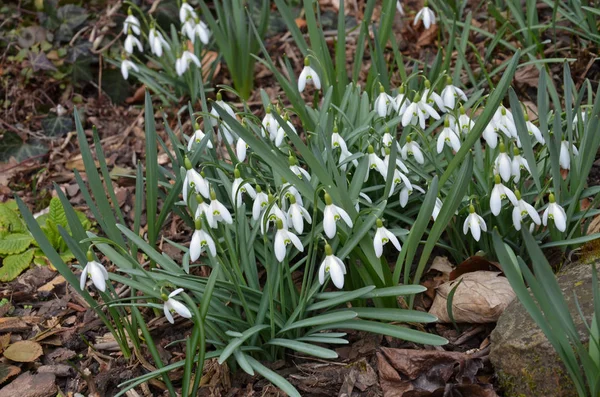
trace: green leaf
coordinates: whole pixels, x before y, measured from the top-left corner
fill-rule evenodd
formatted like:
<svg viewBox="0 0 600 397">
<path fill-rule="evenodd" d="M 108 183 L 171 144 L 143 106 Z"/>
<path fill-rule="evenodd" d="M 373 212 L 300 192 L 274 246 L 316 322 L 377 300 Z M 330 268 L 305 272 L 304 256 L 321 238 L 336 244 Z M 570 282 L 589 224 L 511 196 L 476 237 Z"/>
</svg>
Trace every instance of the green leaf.
<svg viewBox="0 0 600 397">
<path fill-rule="evenodd" d="M 11 132 L 5 132 L 0 142 L 0 162 L 5 162 L 9 161 L 11 157 L 14 157 L 17 162 L 20 162 L 31 158 L 40 157 L 48 152 L 48 148 L 42 143 L 34 139 L 31 139 L 27 142 L 23 141 L 18 134 Z"/>
<path fill-rule="evenodd" d="M 310 305 L 307 309 L 307 311 L 311 311 L 318 310 L 334 306 L 351 301 L 355 299 L 359 298 L 375 289 L 375 286 L 367 286 L 357 290 L 345 292 L 332 298 L 323 300 L 317 303 Z"/>
<path fill-rule="evenodd" d="M 4 256 L 5 255 L 17 254 L 23 252 L 30 246 L 33 241 L 33 239 L 31 235 L 23 233 L 14 233 L 8 235 L 0 240 L 0 255 Z"/>
<path fill-rule="evenodd" d="M 0 282 L 6 282 L 11 281 L 16 278 L 19 274 L 29 267 L 33 259 L 35 250 L 36 249 L 32 248 L 22 253 L 14 255 L 8 256 L 2 260 L 2 267 L 0 267 Z"/>
<path fill-rule="evenodd" d="M 70 41 L 73 38 L 74 30 L 89 18 L 85 8 L 72 4 L 68 4 L 57 9 L 56 16 L 60 24 L 56 33 L 56 40 L 64 42 Z"/>
<path fill-rule="evenodd" d="M 42 120 L 41 123 L 42 128 L 47 136 L 54 137 L 59 137 L 64 135 L 69 132 L 74 131 L 74 123 L 72 117 L 50 115 Z"/>
<path fill-rule="evenodd" d="M 304 319 L 291 324 L 281 329 L 279 332 L 280 333 L 293 329 L 304 327 L 314 326 L 329 323 L 340 321 L 350 320 L 357 317 L 357 313 L 352 311 L 341 311 L 336 313 L 329 313 L 321 315 L 315 316 L 311 318 Z"/>
<path fill-rule="evenodd" d="M 18 211 L 12 209 L 10 205 L 11 201 L 6 203 L 0 203 L 0 234 L 4 233 L 17 232 L 26 232 L 27 230 L 24 223 L 19 215 Z"/>
<path fill-rule="evenodd" d="M 117 104 L 121 104 L 125 102 L 125 99 L 129 97 L 131 89 L 131 85 L 125 80 L 124 80 L 119 70 L 104 70 L 102 80 L 102 88 L 104 92 L 108 95 L 113 103 Z"/>
<path fill-rule="evenodd" d="M 325 348 L 313 345 L 312 344 L 295 340 L 275 338 L 266 343 L 272 345 L 278 346 L 290 349 L 316 357 L 326 359 L 334 359 L 338 357 L 338 355 L 335 351 Z"/>
<path fill-rule="evenodd" d="M 246 355 L 246 358 L 251 367 L 258 373 L 278 387 L 290 397 L 301 397 L 297 390 L 284 378 L 278 374 L 261 364 L 253 358 Z"/>
<path fill-rule="evenodd" d="M 59 198 L 53 197 L 50 202 L 49 209 L 49 217 L 48 219 L 52 221 L 56 226 L 61 226 L 68 230 L 68 223 L 65 211 Z"/>
</svg>

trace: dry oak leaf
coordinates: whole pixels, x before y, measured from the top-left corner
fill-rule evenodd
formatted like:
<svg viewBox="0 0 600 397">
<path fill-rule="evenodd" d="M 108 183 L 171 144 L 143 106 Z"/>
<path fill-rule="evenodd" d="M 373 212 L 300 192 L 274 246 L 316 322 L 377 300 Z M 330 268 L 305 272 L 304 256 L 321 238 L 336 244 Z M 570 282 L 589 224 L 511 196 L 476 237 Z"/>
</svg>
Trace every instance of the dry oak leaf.
<svg viewBox="0 0 600 397">
<path fill-rule="evenodd" d="M 443 284 L 438 287 L 436 296 L 429 313 L 438 317 L 438 321 L 444 323 L 451 322 L 447 312 L 447 298 L 450 292 L 461 279 L 462 281 L 456 289 L 452 303 L 452 312 L 456 323 L 489 323 L 496 322 L 500 315 L 516 296 L 508 281 L 505 277 L 500 277 L 498 272 L 484 271 L 477 271 L 461 275 L 456 280 Z"/>
<path fill-rule="evenodd" d="M 19 362 L 33 362 L 43 354 L 43 350 L 41 345 L 37 342 L 25 340 L 16 342 L 8 346 L 4 352 L 4 357 L 12 361 Z"/>
</svg>

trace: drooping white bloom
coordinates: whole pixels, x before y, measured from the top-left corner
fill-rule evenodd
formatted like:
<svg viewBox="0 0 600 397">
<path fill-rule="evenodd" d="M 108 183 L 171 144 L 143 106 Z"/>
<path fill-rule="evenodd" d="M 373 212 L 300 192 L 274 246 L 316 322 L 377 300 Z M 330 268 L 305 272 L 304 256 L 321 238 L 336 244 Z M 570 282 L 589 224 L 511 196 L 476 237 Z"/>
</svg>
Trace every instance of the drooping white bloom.
<svg viewBox="0 0 600 397">
<path fill-rule="evenodd" d="M 135 72 L 139 72 L 139 68 L 131 61 L 127 59 L 123 59 L 121 63 L 121 72 L 124 79 L 127 80 L 129 75 L 129 70 L 133 69 Z"/>
<path fill-rule="evenodd" d="M 452 128 L 450 128 L 449 122 L 449 118 L 447 117 L 444 122 L 444 128 L 439 135 L 437 141 L 437 152 L 440 153 L 442 152 L 445 144 L 452 148 L 457 153 L 460 149 L 461 144 L 459 138 L 455 132 Z"/>
<path fill-rule="evenodd" d="M 424 157 L 419 144 L 415 141 L 412 141 L 410 137 L 407 137 L 406 143 L 401 149 L 401 155 L 404 160 L 408 160 L 408 154 L 414 157 L 416 162 L 420 164 L 424 164 Z"/>
<path fill-rule="evenodd" d="M 496 111 L 493 117 L 494 125 L 495 123 L 496 128 L 500 130 L 509 137 L 517 139 L 518 135 L 515 124 L 514 119 L 511 112 L 502 105 L 496 110 Z"/>
<path fill-rule="evenodd" d="M 277 121 L 273 115 L 272 112 L 271 106 L 268 106 L 266 110 L 266 114 L 262 121 L 263 130 L 261 130 L 263 138 L 267 135 L 272 141 L 275 139 L 279 125 Z"/>
<path fill-rule="evenodd" d="M 283 262 L 286 252 L 286 246 L 291 243 L 295 246 L 297 250 L 303 253 L 304 247 L 299 238 L 293 233 L 284 228 L 281 219 L 276 221 L 277 226 L 277 230 L 274 241 L 274 250 L 276 258 L 279 262 Z"/>
<path fill-rule="evenodd" d="M 255 190 L 256 194 L 253 204 L 252 211 L 252 216 L 255 221 L 259 219 L 261 213 L 268 205 L 269 200 L 268 199 L 268 195 L 262 191 L 262 189 L 257 185 Z"/>
<path fill-rule="evenodd" d="M 378 219 L 376 224 L 377 228 L 374 238 L 373 245 L 374 243 L 374 249 L 377 257 L 380 258 L 383 252 L 383 247 L 386 243 L 391 242 L 398 251 L 401 251 L 401 246 L 396 236 L 383 226 L 383 222 L 379 219 Z"/>
<path fill-rule="evenodd" d="M 448 111 L 454 110 L 458 99 L 464 102 L 468 101 L 466 94 L 461 89 L 457 87 L 452 84 L 452 78 L 449 76 L 447 76 L 446 85 L 442 91 L 441 96 L 443 102 L 447 112 Z"/>
<path fill-rule="evenodd" d="M 367 203 L 372 204 L 372 201 L 370 197 L 364 193 L 363 192 L 359 192 L 359 198 L 360 198 L 364 199 Z M 358 213 L 360 210 L 360 205 L 359 200 L 356 200 L 355 209 Z"/>
<path fill-rule="evenodd" d="M 186 0 L 184 0 L 181 5 L 181 6 L 179 10 L 179 15 L 180 21 L 182 24 L 185 22 L 189 19 L 190 19 L 194 20 L 198 18 L 197 15 L 192 6 L 189 5 Z"/>
<path fill-rule="evenodd" d="M 123 34 L 129 34 L 127 33 L 131 31 L 136 35 L 140 35 L 141 31 L 140 32 L 140 27 L 141 25 L 139 19 L 132 14 L 132 10 L 133 9 L 129 8 L 128 13 L 128 15 L 123 24 Z"/>
<path fill-rule="evenodd" d="M 569 152 L 569 142 L 563 139 L 560 146 L 559 163 L 562 168 L 568 170 L 570 169 L 571 160 L 571 156 Z M 579 154 L 578 149 L 574 146 L 576 145 L 570 144 L 573 156 L 577 156 Z"/>
<path fill-rule="evenodd" d="M 434 221 L 435 222 L 440 212 L 443 205 L 442 199 L 436 198 L 436 200 L 432 214 L 432 217 Z"/>
<path fill-rule="evenodd" d="M 292 155 L 290 155 L 289 158 L 289 168 L 299 179 L 303 179 L 307 181 L 311 181 L 311 177 L 309 173 L 303 168 L 299 166 L 298 166 L 296 158 Z"/>
<path fill-rule="evenodd" d="M 197 207 L 195 213 L 194 218 L 201 218 L 202 214 L 205 214 L 205 216 L 209 216 L 207 215 L 210 210 L 210 206 L 205 202 L 200 194 L 197 194 L 196 197 L 197 203 Z"/>
<path fill-rule="evenodd" d="M 347 145 L 345 141 L 338 132 L 337 127 L 334 127 L 331 139 L 331 145 L 333 149 L 340 148 L 342 152 L 347 152 Z"/>
<path fill-rule="evenodd" d="M 422 100 L 426 101 L 426 103 L 433 107 L 435 103 L 440 111 L 445 112 L 446 110 L 444 103 L 440 95 L 431 89 L 431 85 L 429 80 L 425 80 L 425 89 L 422 95 Z"/>
<path fill-rule="evenodd" d="M 403 84 L 399 89 L 399 92 L 394 99 L 392 103 L 394 109 L 399 115 L 403 115 L 407 108 L 410 104 L 410 100 L 406 97 L 405 92 L 405 88 Z"/>
<path fill-rule="evenodd" d="M 205 134 L 200 128 L 198 124 L 195 124 L 195 130 L 190 139 L 188 142 L 188 146 L 187 147 L 188 151 L 190 151 L 194 145 L 200 144 L 200 143 L 205 136 Z M 209 139 L 206 145 L 209 148 L 213 148 L 213 144 L 212 143 Z"/>
<path fill-rule="evenodd" d="M 498 141 L 498 129 L 495 123 L 492 118 L 484 130 L 482 134 L 482 136 L 485 140 L 488 145 L 493 149 L 497 147 Z"/>
<path fill-rule="evenodd" d="M 261 220 L 261 233 L 264 234 L 265 230 L 269 228 L 270 223 L 276 224 L 278 220 L 282 222 L 284 228 L 286 229 L 288 228 L 287 217 L 286 215 L 279 207 L 270 193 L 269 195 L 269 201 L 267 206 L 270 206 L 268 211 L 265 211 Z"/>
<path fill-rule="evenodd" d="M 538 127 L 533 124 L 529 119 L 529 118 L 526 112 L 524 116 L 525 117 L 526 125 L 527 130 L 530 136 L 534 136 L 535 140 L 534 144 L 539 143 L 543 145 L 545 144 L 545 140 L 541 132 Z"/>
<path fill-rule="evenodd" d="M 391 152 L 389 148 L 385 148 L 385 156 L 383 160 L 384 168 L 386 171 L 386 176 L 390 165 L 389 163 L 390 161 L 390 156 Z M 401 172 L 405 173 L 403 174 L 408 174 L 409 170 L 406 166 L 402 161 L 400 156 L 399 155 L 396 159 L 396 166 L 400 168 Z M 398 152 L 400 152 L 401 148 L 400 150 L 399 146 L 397 142 Z"/>
<path fill-rule="evenodd" d="M 567 222 L 567 218 L 565 210 L 559 204 L 555 202 L 555 198 L 553 194 L 549 194 L 549 202 L 548 206 L 544 212 L 542 217 L 543 225 L 546 226 L 548 225 L 548 219 L 554 220 L 554 224 L 559 231 L 563 232 L 566 230 Z"/>
<path fill-rule="evenodd" d="M 504 182 L 509 182 L 512 173 L 511 164 L 511 160 L 506 152 L 505 147 L 502 142 L 500 145 L 500 152 L 496 159 L 495 159 L 493 168 L 494 174 L 500 175 Z"/>
<path fill-rule="evenodd" d="M 299 92 L 303 92 L 306 86 L 307 82 L 312 82 L 316 89 L 321 89 L 321 83 L 320 79 L 318 75 L 314 69 L 310 67 L 310 61 L 307 56 L 304 61 L 304 67 L 299 77 L 298 82 L 298 88 Z"/>
<path fill-rule="evenodd" d="M 416 190 L 424 194 L 425 192 L 422 188 L 418 186 L 413 184 L 412 186 L 404 185 L 401 190 L 399 196 L 399 202 L 402 208 L 404 208 L 407 204 L 410 196 L 413 192 L 413 190 Z M 435 216 L 437 217 L 437 212 Z M 435 214 L 435 209 L 434 212 Z"/>
<path fill-rule="evenodd" d="M 380 93 L 376 99 L 374 103 L 374 109 L 380 117 L 385 117 L 390 113 L 393 108 L 393 103 L 394 99 L 389 95 L 385 91 L 384 87 L 380 83 Z"/>
<path fill-rule="evenodd" d="M 202 225 L 200 220 L 198 217 L 196 220 L 196 228 L 192 236 L 189 250 L 190 256 L 190 261 L 195 262 L 200 256 L 203 251 L 207 249 L 211 256 L 214 257 L 216 256 L 216 247 L 214 241 L 210 235 L 202 229 Z"/>
<path fill-rule="evenodd" d="M 236 115 L 234 109 L 230 105 L 223 101 L 221 92 L 218 92 L 213 106 L 212 106 L 210 114 L 214 117 L 221 122 L 219 127 L 219 131 L 225 136 L 225 138 L 229 145 L 233 144 L 235 138 L 237 138 L 237 134 L 234 133 L 226 122 L 222 118 L 219 114 L 215 106 L 217 106 L 223 110 L 230 116 L 236 120 Z M 220 135 L 219 134 L 219 139 L 222 139 Z"/>
<path fill-rule="evenodd" d="M 404 15 L 404 13 L 402 5 L 400 0 L 397 0 L 396 4 L 396 8 L 400 15 Z"/>
<path fill-rule="evenodd" d="M 385 132 L 383 136 L 381 142 L 383 146 L 387 148 L 391 147 L 391 146 L 393 142 L 393 138 L 392 136 L 389 132 Z"/>
<path fill-rule="evenodd" d="M 287 136 L 287 132 L 285 131 L 284 127 L 280 125 L 278 127 L 274 142 L 276 147 L 280 147 L 283 141 L 283 139 Z M 286 123 L 289 128 L 295 133 L 297 134 L 295 127 L 293 125 L 286 114 L 283 119 Z"/>
<path fill-rule="evenodd" d="M 102 264 L 94 260 L 91 252 L 88 252 L 87 257 L 88 261 L 86 265 L 83 269 L 80 278 L 80 289 L 82 290 L 85 288 L 88 276 L 91 278 L 94 285 L 97 289 L 103 292 L 106 290 L 106 281 L 110 278 L 107 271 Z"/>
<path fill-rule="evenodd" d="M 176 71 L 178 76 L 182 76 L 188 69 L 191 62 L 193 62 L 198 68 L 202 67 L 200 61 L 196 55 L 188 51 L 184 51 L 181 55 L 176 61 Z"/>
<path fill-rule="evenodd" d="M 323 214 L 324 214 L 323 227 L 325 233 L 328 238 L 334 238 L 336 234 L 336 224 L 339 219 L 342 219 L 350 229 L 353 225 L 353 222 L 347 212 L 343 209 L 333 204 L 330 195 L 327 193 L 325 193 L 325 201 L 326 205 Z"/>
<path fill-rule="evenodd" d="M 209 183 L 202 177 L 202 175 L 192 168 L 191 162 L 186 158 L 184 162 L 187 170 L 183 185 L 183 197 L 186 202 L 188 198 L 188 191 L 189 187 L 194 188 L 196 192 L 200 194 L 206 198 L 210 197 Z"/>
<path fill-rule="evenodd" d="M 407 107 L 402 117 L 402 122 L 403 128 L 410 124 L 416 125 L 418 122 L 422 129 L 425 129 L 425 122 L 430 116 L 437 120 L 440 116 L 434 108 L 429 105 L 426 101 L 421 100 L 421 97 L 417 94 L 415 97 L 413 102 L 409 105 Z"/>
<path fill-rule="evenodd" d="M 163 56 L 163 49 L 170 49 L 170 45 L 164 38 L 161 32 L 157 31 L 154 27 L 149 30 L 148 37 L 150 48 L 152 53 L 159 57 Z"/>
<path fill-rule="evenodd" d="M 281 187 L 281 191 L 282 193 L 284 198 L 290 199 L 290 196 L 294 196 L 295 200 L 301 205 L 303 205 L 303 201 L 302 197 L 296 187 L 292 185 L 288 182 L 284 182 Z"/>
<path fill-rule="evenodd" d="M 509 189 L 501 183 L 499 175 L 495 175 L 495 185 L 491 192 L 490 199 L 490 208 L 493 215 L 498 216 L 501 210 L 502 204 L 502 200 L 508 198 L 511 203 L 515 206 L 517 206 L 518 202 L 514 193 Z"/>
<path fill-rule="evenodd" d="M 541 220 L 539 215 L 533 206 L 523 200 L 519 191 L 515 190 L 515 195 L 518 201 L 517 203 L 518 205 L 513 208 L 512 215 L 513 225 L 517 231 L 521 230 L 521 223 L 524 218 L 529 215 L 529 216 L 535 224 L 539 225 L 541 224 Z"/>
<path fill-rule="evenodd" d="M 514 183 L 518 183 L 520 179 L 521 170 L 527 170 L 531 175 L 531 170 L 528 163 L 526 159 L 521 156 L 518 148 L 514 147 L 514 156 L 511 163 L 511 172 L 514 177 Z"/>
<path fill-rule="evenodd" d="M 340 158 L 339 159 L 338 164 L 343 171 L 345 171 L 348 165 L 345 161 L 354 154 L 350 152 L 350 151 L 342 149 L 340 154 Z M 354 158 L 351 162 L 355 167 L 358 166 L 358 160 Z"/>
<path fill-rule="evenodd" d="M 433 25 L 436 23 L 436 17 L 434 12 L 427 6 L 425 6 L 417 13 L 413 23 L 414 26 L 416 26 L 419 20 L 422 20 L 425 28 L 428 29 Z"/>
<path fill-rule="evenodd" d="M 475 209 L 473 205 L 470 205 L 469 210 L 469 214 L 465 220 L 463 227 L 463 232 L 466 236 L 470 229 L 472 235 L 476 241 L 479 241 L 481 236 L 481 231 L 487 231 L 487 227 L 485 222 L 483 218 L 479 215 L 475 213 Z"/>
<path fill-rule="evenodd" d="M 143 48 L 142 44 L 138 38 L 131 34 L 128 34 L 124 42 L 124 48 L 125 50 L 128 54 L 132 54 L 134 51 L 134 46 L 137 47 L 137 48 L 139 52 L 143 52 Z"/>
<path fill-rule="evenodd" d="M 371 169 L 376 169 L 385 179 L 387 175 L 387 170 L 382 160 L 375 154 L 373 146 L 369 144 L 368 151 L 368 166 L 364 181 L 367 182 L 369 175 Z"/>
<path fill-rule="evenodd" d="M 195 20 L 191 18 L 189 18 L 183 24 L 181 29 L 184 34 L 189 38 L 187 39 L 194 40 L 195 38 L 195 29 L 196 23 L 195 25 Z"/>
<path fill-rule="evenodd" d="M 192 314 L 186 306 L 180 302 L 174 299 L 174 297 L 183 291 L 183 288 L 179 288 L 170 293 L 169 295 L 164 297 L 163 300 L 165 300 L 164 305 L 164 312 L 165 316 L 170 323 L 174 325 L 174 319 L 172 313 L 176 313 L 185 318 L 191 318 Z"/>
<path fill-rule="evenodd" d="M 203 44 L 206 45 L 209 43 L 211 33 L 207 25 L 202 21 L 198 19 L 194 27 L 193 32 L 194 33 L 190 39 L 193 44 L 195 41 L 195 37 L 198 36 Z"/>
<path fill-rule="evenodd" d="M 325 244 L 325 252 L 326 256 L 319 268 L 319 282 L 322 286 L 325 281 L 325 276 L 327 272 L 330 276 L 334 284 L 338 289 L 342 289 L 344 284 L 344 276 L 346 273 L 346 268 L 343 262 L 337 257 L 333 255 L 332 250 L 329 244 Z"/>
<path fill-rule="evenodd" d="M 236 155 L 239 161 L 243 163 L 246 158 L 248 146 L 245 141 L 241 138 L 238 138 L 236 145 Z"/>
<path fill-rule="evenodd" d="M 232 196 L 232 201 L 235 207 L 242 205 L 242 195 L 245 193 L 249 195 L 253 200 L 256 196 L 256 192 L 249 182 L 242 179 L 239 170 L 236 168 L 234 171 L 234 180 L 232 184 L 231 194 Z"/>
<path fill-rule="evenodd" d="M 296 201 L 293 195 L 290 198 L 290 207 L 287 212 L 288 219 L 288 223 L 292 225 L 295 231 L 299 234 L 303 234 L 304 223 L 304 219 L 308 224 L 312 224 L 312 219 L 310 215 L 306 209 L 298 203 Z"/>
<path fill-rule="evenodd" d="M 409 179 L 401 172 L 397 169 L 394 170 L 392 185 L 388 195 L 390 196 L 394 193 L 396 186 L 397 186 L 401 183 L 403 183 L 405 187 L 407 187 L 410 192 L 412 189 L 412 185 Z"/>
<path fill-rule="evenodd" d="M 221 222 L 229 224 L 233 223 L 232 217 L 228 209 L 217 199 L 216 194 L 212 189 L 210 193 L 211 198 L 211 202 L 209 206 L 209 210 L 207 214 L 207 220 L 210 227 L 215 228 L 219 227 L 218 226 L 217 222 Z"/>
<path fill-rule="evenodd" d="M 458 120 L 457 131 L 463 132 L 461 133 L 467 136 L 475 124 L 471 118 L 467 115 L 466 114 L 464 109 L 461 105 L 460 112 L 460 114 Z"/>
</svg>

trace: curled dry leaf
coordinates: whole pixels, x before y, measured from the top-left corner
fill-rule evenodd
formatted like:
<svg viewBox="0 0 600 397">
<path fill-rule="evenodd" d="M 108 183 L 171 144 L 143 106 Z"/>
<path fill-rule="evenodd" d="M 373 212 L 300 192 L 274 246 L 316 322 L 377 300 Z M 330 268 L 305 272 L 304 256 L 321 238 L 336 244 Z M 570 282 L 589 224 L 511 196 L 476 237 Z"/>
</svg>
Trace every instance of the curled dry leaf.
<svg viewBox="0 0 600 397">
<path fill-rule="evenodd" d="M 451 281 L 456 279 L 463 274 L 468 273 L 479 271 L 498 271 L 502 272 L 502 269 L 499 263 L 490 261 L 481 256 L 475 255 L 468 258 L 457 266 L 449 275 L 449 280 Z"/>
<path fill-rule="evenodd" d="M 447 323 L 451 322 L 447 310 L 447 298 L 450 292 L 461 279 L 461 283 L 456 289 L 452 303 L 452 312 L 456 323 L 487 323 L 496 322 L 500 315 L 514 298 L 515 294 L 506 278 L 500 277 L 498 272 L 482 271 L 477 271 L 461 275 L 456 280 L 445 283 L 438 287 L 436 296 L 429 313 L 438 317 L 439 322 Z"/>
</svg>

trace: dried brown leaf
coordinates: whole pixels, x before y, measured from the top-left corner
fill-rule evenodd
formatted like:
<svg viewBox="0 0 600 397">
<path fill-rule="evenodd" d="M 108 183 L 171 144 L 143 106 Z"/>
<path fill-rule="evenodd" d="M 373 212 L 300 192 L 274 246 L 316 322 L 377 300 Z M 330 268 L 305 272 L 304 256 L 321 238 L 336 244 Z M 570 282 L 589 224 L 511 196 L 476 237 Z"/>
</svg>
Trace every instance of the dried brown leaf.
<svg viewBox="0 0 600 397">
<path fill-rule="evenodd" d="M 460 276 L 466 273 L 470 273 L 478 271 L 498 271 L 503 272 L 500 264 L 496 262 L 492 262 L 488 260 L 481 256 L 474 255 L 468 258 L 460 264 L 450 273 L 449 278 L 450 281 L 454 280 Z"/>
<path fill-rule="evenodd" d="M 33 362 L 43 354 L 42 346 L 38 343 L 33 341 L 29 341 L 19 341 L 12 344 L 4 351 L 4 357 L 12 361 L 19 362 Z"/>
</svg>

